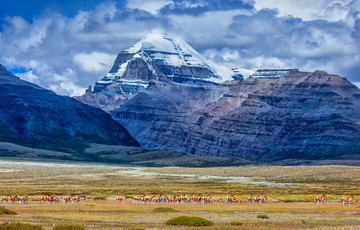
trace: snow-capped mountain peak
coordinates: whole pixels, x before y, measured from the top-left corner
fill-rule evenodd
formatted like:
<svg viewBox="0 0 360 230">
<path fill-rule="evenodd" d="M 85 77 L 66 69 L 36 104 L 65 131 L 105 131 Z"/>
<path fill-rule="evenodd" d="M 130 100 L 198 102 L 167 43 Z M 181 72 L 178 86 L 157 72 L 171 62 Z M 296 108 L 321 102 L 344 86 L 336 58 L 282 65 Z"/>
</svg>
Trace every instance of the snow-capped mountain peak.
<svg viewBox="0 0 360 230">
<path fill-rule="evenodd" d="M 173 37 L 166 34 L 150 34 L 145 38 L 138 42 L 130 48 L 120 53 L 117 58 L 112 69 L 102 80 L 97 83 L 102 84 L 108 84 L 113 81 L 134 80 L 134 79 L 146 81 L 153 79 L 166 78 L 171 81 L 186 84 L 196 84 L 212 83 L 217 84 L 229 80 L 233 80 L 234 71 L 226 67 L 215 65 L 208 61 L 182 39 Z M 138 72 L 146 69 L 147 74 Z M 136 66 L 136 71 L 132 68 Z M 137 68 L 142 66 L 142 69 Z"/>
<path fill-rule="evenodd" d="M 86 91 L 89 93 L 100 93 L 115 98 L 119 95 L 124 95 L 127 99 L 132 97 L 149 86 L 149 82 L 153 80 L 158 81 L 165 81 L 190 86 L 214 86 L 226 81 L 242 78 L 242 76 L 236 73 L 231 69 L 227 67 L 214 64 L 206 59 L 183 40 L 166 34 L 160 34 L 152 33 L 132 46 L 132 47 L 119 53 L 110 72 L 99 81 L 95 83 L 94 90 Z"/>
</svg>

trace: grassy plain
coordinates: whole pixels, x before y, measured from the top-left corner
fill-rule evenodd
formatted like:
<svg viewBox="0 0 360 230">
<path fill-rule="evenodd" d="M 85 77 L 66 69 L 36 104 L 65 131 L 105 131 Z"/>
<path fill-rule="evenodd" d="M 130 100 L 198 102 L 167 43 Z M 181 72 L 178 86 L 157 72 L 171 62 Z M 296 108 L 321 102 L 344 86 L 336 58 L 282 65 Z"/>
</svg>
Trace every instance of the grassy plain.
<svg viewBox="0 0 360 230">
<path fill-rule="evenodd" d="M 39 224 L 45 229 L 50 229 L 59 224 L 77 224 L 89 229 L 124 229 L 139 228 L 172 229 L 176 228 L 165 224 L 167 220 L 180 216 L 191 216 L 200 217 L 215 222 L 213 226 L 200 228 L 214 229 L 269 228 L 277 229 L 338 228 L 360 227 L 360 205 L 356 202 L 351 206 L 342 206 L 339 201 L 343 195 L 354 195 L 359 198 L 359 189 L 360 167 L 352 166 L 253 166 L 201 168 L 163 167 L 156 168 L 82 163 L 45 162 L 25 162 L 13 160 L 1 160 L 0 165 L 0 195 L 30 195 L 29 205 L 9 204 L 1 204 L 11 211 L 15 211 L 19 215 L 0 215 L 0 222 Z M 234 194 L 243 200 L 243 204 L 214 204 L 208 205 L 186 204 L 133 204 L 130 198 L 123 204 L 115 204 L 116 195 L 128 195 L 161 194 L 211 194 L 214 199 Z M 81 204 L 40 204 L 39 200 L 40 194 L 54 194 L 58 196 L 73 194 L 85 194 L 89 199 Z M 264 204 L 258 205 L 245 203 L 246 198 L 250 195 L 269 195 L 269 200 Z M 315 205 L 313 197 L 327 193 L 328 202 L 321 206 Z M 175 209 L 171 212 L 159 212 L 160 207 Z M 270 218 L 257 218 L 265 215 Z"/>
</svg>

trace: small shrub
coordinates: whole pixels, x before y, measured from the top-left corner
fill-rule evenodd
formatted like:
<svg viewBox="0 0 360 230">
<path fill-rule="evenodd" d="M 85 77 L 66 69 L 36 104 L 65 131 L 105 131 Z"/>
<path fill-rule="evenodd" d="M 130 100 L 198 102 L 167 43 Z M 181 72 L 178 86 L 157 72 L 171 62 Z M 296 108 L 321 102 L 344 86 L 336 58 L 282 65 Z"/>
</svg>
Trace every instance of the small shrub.
<svg viewBox="0 0 360 230">
<path fill-rule="evenodd" d="M 85 228 L 83 226 L 75 225 L 58 225 L 54 227 L 54 230 L 84 230 Z"/>
<path fill-rule="evenodd" d="M 244 224 L 241 222 L 231 222 L 230 224 L 233 226 L 240 226 Z"/>
<path fill-rule="evenodd" d="M 159 208 L 154 208 L 154 210 L 152 211 L 159 213 L 175 212 L 179 212 L 178 211 L 172 208 L 166 207 L 157 207 Z"/>
<path fill-rule="evenodd" d="M 265 215 L 257 215 L 257 218 L 265 219 L 269 219 L 269 216 Z"/>
<path fill-rule="evenodd" d="M 166 224 L 170 225 L 189 226 L 212 226 L 213 224 L 213 222 L 206 220 L 200 217 L 193 217 L 185 216 L 181 216 L 179 217 L 173 218 L 167 221 Z"/>
<path fill-rule="evenodd" d="M 28 224 L 14 223 L 5 223 L 7 222 L 0 224 L 0 230 L 42 230 L 42 228 L 41 226 L 37 226 Z"/>
<path fill-rule="evenodd" d="M 108 198 L 104 197 L 94 197 L 93 200 L 106 200 Z"/>
<path fill-rule="evenodd" d="M 0 215 L 17 215 L 17 213 L 11 210 L 1 207 L 0 208 Z"/>
</svg>

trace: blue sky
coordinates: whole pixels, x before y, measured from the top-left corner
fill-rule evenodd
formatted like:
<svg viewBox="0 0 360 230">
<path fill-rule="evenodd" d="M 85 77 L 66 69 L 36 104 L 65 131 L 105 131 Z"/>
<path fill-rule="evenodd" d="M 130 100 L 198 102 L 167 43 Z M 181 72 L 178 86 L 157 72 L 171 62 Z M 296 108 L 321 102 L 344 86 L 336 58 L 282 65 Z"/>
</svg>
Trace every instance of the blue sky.
<svg viewBox="0 0 360 230">
<path fill-rule="evenodd" d="M 322 69 L 328 72 L 341 75 L 356 83 L 360 82 L 360 0 L 211 0 L 124 0 L 110 1 L 80 0 L 76 1 L 70 0 L 57 1 L 53 0 L 14 0 L 1 2 L 0 15 L 0 62 L 22 78 L 64 95 L 78 95 L 109 71 L 117 54 L 122 50 L 127 49 L 149 33 L 164 32 L 180 37 L 186 41 L 209 60 L 230 67 L 237 67 L 254 71 L 259 68 L 298 68 L 305 71 L 311 71 Z"/>
<path fill-rule="evenodd" d="M 94 9 L 97 5 L 103 2 L 99 0 L 60 0 L 30 0 L 11 0 L 6 1 L 1 1 L 0 16 L 2 19 L 7 16 L 20 16 L 27 20 L 27 21 L 32 22 L 33 17 L 39 16 L 45 12 L 54 12 L 59 13 L 67 17 L 74 17 L 80 11 L 90 11 Z M 117 1 L 117 7 L 122 8 L 126 5 L 126 1 Z"/>
</svg>

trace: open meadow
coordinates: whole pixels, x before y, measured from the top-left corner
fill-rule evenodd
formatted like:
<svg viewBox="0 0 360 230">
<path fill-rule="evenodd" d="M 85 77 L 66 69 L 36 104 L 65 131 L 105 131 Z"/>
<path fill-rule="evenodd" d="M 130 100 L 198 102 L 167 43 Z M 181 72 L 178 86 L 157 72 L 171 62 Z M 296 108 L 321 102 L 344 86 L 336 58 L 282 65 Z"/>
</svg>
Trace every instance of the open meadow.
<svg viewBox="0 0 360 230">
<path fill-rule="evenodd" d="M 200 228 L 215 229 L 247 229 L 251 228 L 296 229 L 321 228 L 337 229 L 342 228 L 347 229 L 360 227 L 360 205 L 358 201 L 360 194 L 359 186 L 360 166 L 257 166 L 194 168 L 172 167 L 143 167 L 88 163 L 46 162 L 28 162 L 9 159 L 0 161 L 0 197 L 10 195 L 29 196 L 28 204 L 20 204 L 16 202 L 3 202 L 0 207 L 17 213 L 13 216 L 0 211 L 0 222 L 17 223 L 26 223 L 41 226 L 45 229 L 51 229 L 60 224 L 74 224 L 82 226 L 86 229 L 174 229 L 180 227 L 166 224 L 169 219 L 180 216 L 201 217 L 214 223 L 210 226 Z M 161 202 L 161 203 L 133 201 L 131 197 L 146 195 L 150 196 L 163 194 L 169 197 L 173 195 L 211 195 L 211 204 L 191 202 Z M 87 199 L 80 202 L 63 203 L 62 197 L 84 195 Z M 247 203 L 250 195 L 268 196 L 264 203 Z M 225 199 L 226 196 L 235 196 L 243 202 L 214 203 L 215 199 Z M 41 197 L 52 195 L 60 199 L 54 203 L 40 202 Z M 355 196 L 351 206 L 340 203 L 342 196 Z M 315 205 L 315 197 L 326 193 L 325 205 Z M 127 196 L 126 201 L 116 202 L 116 196 Z M 198 227 L 183 227 L 185 229 Z"/>
</svg>

